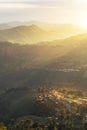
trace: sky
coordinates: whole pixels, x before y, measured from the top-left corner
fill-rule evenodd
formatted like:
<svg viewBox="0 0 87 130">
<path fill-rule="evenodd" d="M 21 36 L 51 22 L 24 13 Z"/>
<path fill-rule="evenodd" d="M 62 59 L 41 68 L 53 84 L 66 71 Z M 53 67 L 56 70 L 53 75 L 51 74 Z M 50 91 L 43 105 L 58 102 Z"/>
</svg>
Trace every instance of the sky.
<svg viewBox="0 0 87 130">
<path fill-rule="evenodd" d="M 40 21 L 44 22 L 59 23 L 65 23 L 78 24 L 87 25 L 87 0 L 0 0 L 0 22 L 3 23 L 13 21 Z"/>
</svg>

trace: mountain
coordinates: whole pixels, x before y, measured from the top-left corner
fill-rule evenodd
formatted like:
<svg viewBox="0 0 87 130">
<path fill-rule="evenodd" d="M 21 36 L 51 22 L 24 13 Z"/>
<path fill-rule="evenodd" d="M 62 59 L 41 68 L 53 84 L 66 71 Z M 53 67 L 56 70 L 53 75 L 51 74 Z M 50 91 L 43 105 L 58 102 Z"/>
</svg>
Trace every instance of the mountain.
<svg viewBox="0 0 87 130">
<path fill-rule="evenodd" d="M 29 25 L 31 26 L 26 26 L 26 23 L 25 25 L 21 25 L 19 24 L 21 23 L 17 24 L 21 26 L 15 26 L 15 24 L 13 28 L 12 25 L 8 24 L 8 29 L 0 30 L 0 41 L 8 41 L 13 43 L 28 44 L 33 44 L 35 43 L 49 41 L 56 40 L 72 36 L 73 35 L 75 35 L 87 32 L 87 30 L 83 29 L 80 27 L 74 25 L 66 24 L 50 25 L 52 24 L 43 24 L 37 23 L 36 25 L 34 24 Z"/>
<path fill-rule="evenodd" d="M 0 41 L 11 41 L 13 43 L 26 43 L 24 44 L 29 43 L 33 43 L 38 42 L 43 38 L 44 40 L 44 37 L 43 37 L 45 33 L 45 31 L 40 28 L 39 27 L 35 25 L 30 25 L 32 26 L 20 26 L 9 29 L 4 30 L 0 30 Z"/>
<path fill-rule="evenodd" d="M 82 113 L 82 109 L 86 115 L 87 111 L 83 110 L 87 107 L 84 105 L 79 105 L 78 103 L 84 103 L 86 100 L 82 92 L 85 91 L 85 95 L 87 95 L 87 40 L 87 34 L 83 34 L 85 35 L 80 35 L 61 40 L 57 40 L 50 42 L 46 42 L 43 44 L 28 45 L 13 44 L 9 42 L 1 42 L 0 45 L 0 107 L 0 120 L 4 121 L 8 121 L 8 119 L 10 119 L 17 118 L 22 116 L 26 117 L 30 115 L 39 116 L 49 116 L 56 115 L 64 110 L 67 111 L 66 107 L 71 108 L 70 103 L 68 105 L 65 103 L 69 102 L 73 102 L 72 105 L 74 111 L 77 112 L 77 108 L 81 108 Z M 64 87 L 75 90 L 74 93 L 71 89 L 70 92 L 61 89 Z M 58 90 L 58 89 L 62 90 L 62 93 Z M 76 89 L 80 89 L 80 91 L 76 91 Z M 55 87 L 57 90 L 56 92 L 54 89 Z M 51 93 L 53 96 L 49 97 Z M 59 101 L 59 98 L 63 98 L 61 99 Z M 60 109 L 61 107 L 62 105 L 62 109 Z"/>
<path fill-rule="evenodd" d="M 47 86 L 53 85 L 62 86 L 66 86 L 77 87 L 85 89 L 87 89 L 86 85 L 87 83 L 86 76 L 87 78 L 87 71 L 86 73 L 87 67 L 87 36 L 85 33 L 84 35 L 78 36 L 73 37 L 61 40 L 51 42 L 47 42 L 44 44 L 28 45 L 12 44 L 8 42 L 6 42 L 0 43 L 0 75 L 0 88 L 1 92 L 7 89 L 13 88 L 26 86 L 31 87 L 36 87 L 44 85 Z"/>
<path fill-rule="evenodd" d="M 80 31 L 84 31 L 82 32 L 86 31 L 87 33 L 87 29 L 81 27 L 77 25 L 70 24 L 66 24 L 54 23 L 43 22 L 37 21 L 31 21 L 23 22 L 19 21 L 16 21 L 12 22 L 4 23 L 4 25 L 9 25 L 10 27 L 23 26 L 31 26 L 33 24 L 38 26 L 46 30 L 55 31 L 56 29 L 60 30 L 58 31 L 64 33 L 64 29 L 66 33 L 67 32 L 71 30 L 72 33 L 74 30 L 75 33 Z"/>
</svg>

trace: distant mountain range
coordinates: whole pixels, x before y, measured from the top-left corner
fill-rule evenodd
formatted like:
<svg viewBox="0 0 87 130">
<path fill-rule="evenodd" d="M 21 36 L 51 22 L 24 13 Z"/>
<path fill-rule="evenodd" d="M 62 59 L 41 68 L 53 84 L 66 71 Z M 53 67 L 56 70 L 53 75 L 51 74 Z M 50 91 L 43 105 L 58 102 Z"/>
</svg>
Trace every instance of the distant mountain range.
<svg viewBox="0 0 87 130">
<path fill-rule="evenodd" d="M 2 27 L 6 29 L 9 27 L 10 28 L 20 26 L 31 26 L 33 24 L 38 26 L 42 28 L 48 30 L 52 30 L 50 31 L 58 29 L 61 31 L 64 31 L 65 28 L 65 31 L 71 30 L 71 33 L 73 29 L 76 33 L 76 29 L 79 31 L 83 30 L 84 32 L 84 30 L 87 31 L 87 29 L 81 27 L 77 25 L 69 24 L 63 24 L 57 23 L 59 24 L 55 23 L 51 23 L 43 22 L 35 21 L 31 21 L 27 22 L 29 21 L 25 22 L 15 21 L 14 22 L 2 23 L 1 22 L 0 27 Z"/>
<path fill-rule="evenodd" d="M 21 26 L 15 27 L 10 29 L 0 30 L 0 41 L 9 41 L 13 43 L 25 43 L 23 44 L 30 43 L 36 43 L 42 40 L 44 40 L 44 36 L 46 32 L 37 26 L 36 25 L 33 25 L 29 26 Z"/>
<path fill-rule="evenodd" d="M 25 23 L 17 22 L 12 22 L 14 23 L 0 24 L 0 41 L 6 41 L 14 43 L 27 44 L 32 44 L 40 42 L 50 41 L 64 38 L 69 37 L 73 35 L 75 35 L 85 33 L 87 32 L 87 30 L 77 26 L 69 24 L 49 24 L 37 22 L 23 22 Z M 34 23 L 36 24 L 31 24 Z"/>
</svg>

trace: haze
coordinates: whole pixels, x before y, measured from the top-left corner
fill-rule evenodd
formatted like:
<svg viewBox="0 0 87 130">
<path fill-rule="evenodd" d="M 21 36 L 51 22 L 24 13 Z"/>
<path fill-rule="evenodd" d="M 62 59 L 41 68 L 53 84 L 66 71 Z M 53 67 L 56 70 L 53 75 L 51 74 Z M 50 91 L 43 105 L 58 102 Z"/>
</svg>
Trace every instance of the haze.
<svg viewBox="0 0 87 130">
<path fill-rule="evenodd" d="M 1 23 L 5 22 L 14 21 L 32 21 L 30 20 L 42 21 L 54 23 L 68 23 L 81 25 L 87 27 L 87 20 L 86 16 L 87 12 L 87 1 L 85 0 L 0 0 L 0 17 Z"/>
</svg>

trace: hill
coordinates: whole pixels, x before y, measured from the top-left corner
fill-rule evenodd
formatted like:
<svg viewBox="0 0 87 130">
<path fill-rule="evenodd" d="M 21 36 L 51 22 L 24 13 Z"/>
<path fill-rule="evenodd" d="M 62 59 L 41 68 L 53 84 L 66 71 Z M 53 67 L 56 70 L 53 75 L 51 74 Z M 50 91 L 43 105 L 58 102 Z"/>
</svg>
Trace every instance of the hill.
<svg viewBox="0 0 87 130">
<path fill-rule="evenodd" d="M 21 26 L 15 26 L 15 25 L 13 26 L 9 24 L 10 25 L 5 25 L 3 29 L 3 25 L 0 25 L 1 26 L 0 33 L 0 41 L 8 41 L 14 43 L 27 44 L 25 43 L 29 44 L 48 41 L 52 41 L 53 40 L 65 38 L 70 36 L 78 34 L 87 32 L 87 30 L 85 29 L 81 29 L 83 28 L 74 25 L 64 24 L 53 25 L 45 24 L 41 24 L 37 23 L 35 26 L 35 24 L 29 25 L 29 26 L 25 24 L 26 25 L 23 25 L 17 24 Z"/>
<path fill-rule="evenodd" d="M 24 116 L 26 117 L 30 115 L 39 116 L 50 116 L 54 115 L 56 116 L 61 109 L 61 116 L 63 111 L 67 113 L 67 109 L 71 107 L 69 103 L 67 106 L 67 102 L 70 102 L 72 101 L 72 105 L 73 111 L 71 111 L 71 117 L 73 116 L 73 112 L 77 113 L 77 107 L 79 111 L 81 104 L 78 103 L 80 103 L 85 104 L 83 103 L 87 101 L 87 93 L 83 90 L 87 90 L 87 37 L 86 34 L 82 35 L 76 36 L 61 40 L 49 42 L 43 43 L 45 44 L 27 45 L 14 44 L 7 42 L 1 42 L 0 45 L 0 107 L 0 119 L 3 121 L 8 121 L 8 119 L 18 118 Z M 86 106 L 82 105 L 80 113 L 81 114 L 83 110 L 86 115 L 87 111 L 84 111 Z M 64 87 L 63 86 L 67 87 L 67 90 L 62 91 L 62 93 L 60 89 Z M 83 113 L 81 120 L 78 121 L 82 121 L 85 116 Z M 72 88 L 78 89 L 74 91 L 70 90 L 68 90 Z M 63 105 L 62 109 L 59 108 Z M 74 115 L 76 119 L 77 119 L 76 115 Z M 56 85 L 56 90 L 55 88 Z"/>
<path fill-rule="evenodd" d="M 87 83 L 86 77 L 87 77 L 86 71 L 87 69 L 87 44 L 86 35 L 84 35 L 84 39 L 82 34 L 82 39 L 77 36 L 61 40 L 50 42 L 46 42 L 45 44 L 31 45 L 25 45 L 6 43 L 7 42 L 0 43 L 0 75 L 0 90 L 4 91 L 2 90 L 6 89 L 26 86 L 30 87 L 33 86 L 35 87 L 36 86 L 48 85 L 47 86 L 51 85 L 66 86 L 77 87 L 85 89 L 87 89 L 86 85 Z"/>
<path fill-rule="evenodd" d="M 45 31 L 40 28 L 39 27 L 35 25 L 30 25 L 32 26 L 20 26 L 4 30 L 0 30 L 0 41 L 9 41 L 13 43 L 20 43 L 24 44 L 29 43 L 35 43 L 36 41 L 36 43 L 42 40 L 44 40 L 44 37 Z"/>
<path fill-rule="evenodd" d="M 50 88 L 45 87 L 41 87 L 37 89 L 33 89 L 25 88 L 26 87 L 18 89 L 11 89 L 0 95 L 0 120 L 4 121 L 5 122 L 10 122 L 10 124 L 12 120 L 14 121 L 20 119 L 27 119 L 30 117 L 33 119 L 42 117 L 42 121 L 46 121 L 43 119 L 49 117 L 54 117 L 54 119 L 58 119 L 59 123 L 61 119 L 63 121 L 65 120 L 70 121 L 75 125 L 81 125 L 86 121 L 87 117 L 86 118 L 87 108 L 87 97 L 85 97 L 85 91 L 82 91 L 77 89 L 61 88 L 61 89 L 53 87 L 48 87 Z M 79 116 L 81 118 L 78 120 Z M 63 119 L 60 118 L 62 118 L 63 115 Z M 69 116 L 70 118 L 67 117 Z"/>
</svg>

